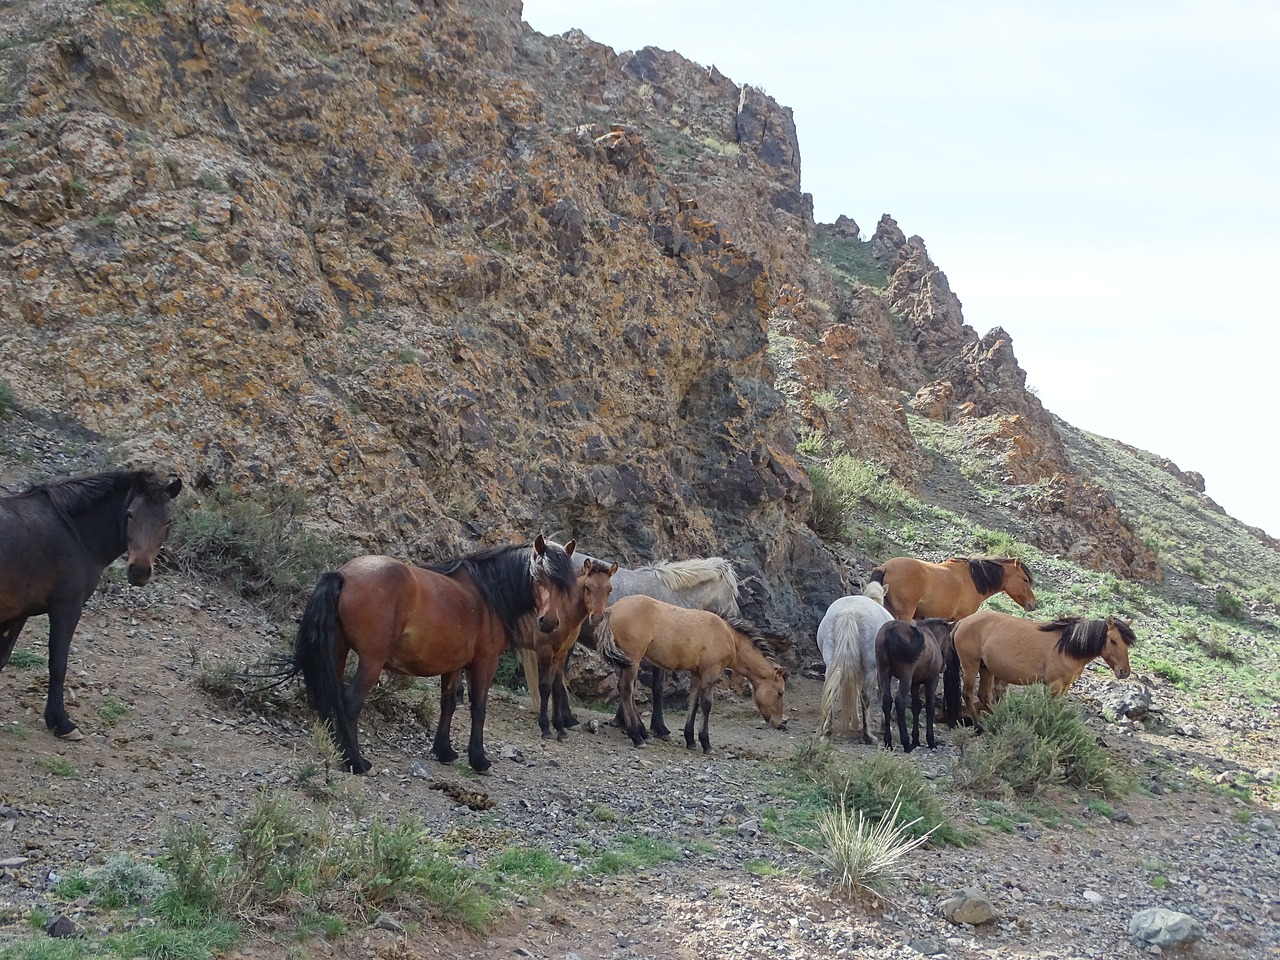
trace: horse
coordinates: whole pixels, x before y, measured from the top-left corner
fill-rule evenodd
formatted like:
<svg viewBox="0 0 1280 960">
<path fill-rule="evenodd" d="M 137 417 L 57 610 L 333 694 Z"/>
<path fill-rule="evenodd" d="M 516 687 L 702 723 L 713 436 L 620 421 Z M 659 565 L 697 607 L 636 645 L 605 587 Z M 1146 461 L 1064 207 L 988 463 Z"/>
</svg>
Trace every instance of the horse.
<svg viewBox="0 0 1280 960">
<path fill-rule="evenodd" d="M 359 752 L 357 720 L 366 697 L 384 669 L 415 676 L 442 676 L 440 715 L 432 750 L 438 761 L 450 763 L 459 757 L 449 741 L 456 689 L 463 668 L 468 671 L 471 715 L 468 761 L 480 773 L 491 767 L 482 742 L 488 695 L 501 655 L 521 616 L 532 611 L 543 634 L 554 631 L 565 616 L 575 585 L 572 539 L 562 547 L 538 536 L 531 546 L 510 545 L 487 548 L 437 564 L 419 567 L 388 556 L 362 556 L 320 576 L 302 615 L 286 677 L 302 674 L 310 703 L 332 731 L 343 754 L 343 770 L 364 774 L 372 766 Z M 348 653 L 354 649 L 358 659 L 355 677 L 344 688 L 343 679 Z"/>
<path fill-rule="evenodd" d="M 867 709 L 878 679 L 875 651 L 875 638 L 881 626 L 893 619 L 889 611 L 870 595 L 840 597 L 829 606 L 818 628 L 816 640 L 826 666 L 826 674 L 821 700 L 821 718 L 818 730 L 818 737 L 831 737 L 833 730 L 833 716 L 839 701 L 840 724 L 836 734 L 851 737 L 855 718 L 860 707 L 861 739 L 867 745 L 874 743 L 867 724 Z"/>
<path fill-rule="evenodd" d="M 637 568 L 618 568 L 612 578 L 612 597 L 615 602 L 628 596 L 643 595 L 675 606 L 697 609 L 736 618 L 741 616 L 737 595 L 741 583 L 731 562 L 722 556 L 675 561 L 662 561 Z M 663 717 L 665 671 L 652 665 L 651 687 L 653 707 L 650 726 L 653 735 L 665 740 L 671 736 Z M 525 674 L 531 694 L 541 686 L 541 671 L 538 660 L 530 648 L 533 644 L 527 644 L 522 652 Z M 578 721 L 567 708 L 568 700 L 562 668 L 552 679 L 556 695 L 565 705 L 564 722 L 569 727 L 577 725 Z M 578 639 L 594 650 L 597 646 L 593 621 L 582 624 Z M 625 721 L 620 702 L 614 724 L 623 728 Z M 741 683 L 734 687 L 741 693 Z M 527 628 L 522 632 L 527 636 L 530 632 Z"/>
<path fill-rule="evenodd" d="M 551 739 L 551 726 L 553 722 L 557 732 L 556 739 L 563 741 L 567 738 L 566 728 L 572 715 L 564 682 L 564 665 L 585 621 L 598 625 L 603 617 L 612 589 L 611 578 L 619 569 L 616 563 L 609 565 L 593 558 L 584 558 L 566 617 L 553 632 L 539 635 L 529 629 L 530 614 L 522 618 L 519 635 L 526 638 L 534 636 L 532 689 L 537 689 L 539 698 L 539 725 L 543 739 Z M 549 721 L 548 714 L 548 700 L 553 704 Z"/>
<path fill-rule="evenodd" d="M 980 611 L 958 621 L 951 632 L 959 665 L 959 677 L 971 720 L 977 725 L 980 713 L 990 708 L 992 685 L 997 680 L 1016 686 L 1044 681 L 1055 695 L 1063 694 L 1082 674 L 1087 663 L 1100 656 L 1120 680 L 1130 676 L 1129 649 L 1137 640 L 1130 624 L 1114 616 L 1089 620 L 1079 617 L 1065 617 L 1049 622 L 1036 622 L 993 611 Z M 947 689 L 948 703 L 960 704 L 959 690 Z"/>
<path fill-rule="evenodd" d="M 935 748 L 934 711 L 938 680 L 943 673 L 946 651 L 950 644 L 951 623 L 939 617 L 912 621 L 892 620 L 880 627 L 875 637 L 875 650 L 883 717 L 882 733 L 886 749 L 892 751 L 891 708 L 896 705 L 897 723 L 904 752 L 910 752 L 920 745 L 920 712 L 923 704 L 926 718 L 926 744 L 931 749 Z M 905 715 L 909 696 L 913 714 L 912 738 L 908 739 Z M 898 680 L 897 696 L 893 696 L 893 681 Z"/>
<path fill-rule="evenodd" d="M 127 556 L 126 574 L 130 585 L 143 586 L 150 580 L 157 555 L 172 523 L 172 501 L 182 490 L 182 480 L 175 475 L 163 476 L 149 470 L 117 470 L 39 484 L 20 494 L 0 499 L 0 660 L 0 670 L 7 664 L 27 618 L 47 614 L 49 621 L 49 683 L 44 719 L 48 728 L 62 740 L 79 740 L 83 737 L 64 709 L 64 687 L 70 644 L 84 606 L 98 584 L 104 569 L 122 554 Z"/>
<path fill-rule="evenodd" d="M 637 748 L 645 745 L 645 732 L 634 702 L 634 685 L 642 658 L 658 668 L 689 671 L 691 675 L 690 708 L 684 728 L 686 748 L 693 749 L 695 718 L 701 708 L 703 721 L 697 738 L 705 754 L 711 750 L 708 728 L 714 688 L 727 668 L 751 680 L 755 705 L 768 724 L 775 729 L 785 726 L 783 699 L 788 672 L 767 656 L 764 639 L 752 625 L 738 618 L 727 618 L 710 612 L 677 607 L 640 594 L 620 599 L 608 608 L 599 630 L 601 656 L 618 671 L 625 728 Z"/>
<path fill-rule="evenodd" d="M 978 557 L 970 558 L 951 558 L 941 563 L 932 563 L 908 557 L 898 557 L 889 560 L 872 570 L 871 583 L 882 585 L 885 592 L 885 605 L 895 619 L 941 618 L 954 621 L 971 614 L 990 596 L 1003 591 L 1027 611 L 1035 610 L 1036 602 L 1030 570 L 1017 558 Z"/>
</svg>

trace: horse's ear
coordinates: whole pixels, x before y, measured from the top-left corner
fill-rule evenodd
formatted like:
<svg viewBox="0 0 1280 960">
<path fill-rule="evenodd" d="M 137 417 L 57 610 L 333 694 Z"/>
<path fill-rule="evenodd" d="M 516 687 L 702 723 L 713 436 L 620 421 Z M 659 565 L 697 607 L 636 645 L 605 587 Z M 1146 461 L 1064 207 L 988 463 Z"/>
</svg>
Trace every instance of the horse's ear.
<svg viewBox="0 0 1280 960">
<path fill-rule="evenodd" d="M 576 539 L 571 539 L 564 545 L 564 549 L 567 555 L 572 555 L 576 546 Z"/>
<path fill-rule="evenodd" d="M 1108 629 L 1113 628 L 1116 623 L 1116 618 L 1112 615 L 1108 615 L 1106 618 L 1106 625 Z"/>
<path fill-rule="evenodd" d="M 789 672 L 784 668 L 780 666 L 775 668 L 775 679 L 784 682 L 789 676 Z"/>
<path fill-rule="evenodd" d="M 536 554 L 540 556 L 544 555 L 546 552 L 546 542 L 542 534 L 538 534 L 533 543 L 533 548 Z"/>
<path fill-rule="evenodd" d="M 176 498 L 181 491 L 183 486 L 182 479 L 175 474 L 171 474 L 168 482 L 164 489 L 170 499 Z"/>
<path fill-rule="evenodd" d="M 610 578 L 618 571 L 619 567 L 618 563 L 614 562 L 611 567 L 609 571 Z"/>
</svg>

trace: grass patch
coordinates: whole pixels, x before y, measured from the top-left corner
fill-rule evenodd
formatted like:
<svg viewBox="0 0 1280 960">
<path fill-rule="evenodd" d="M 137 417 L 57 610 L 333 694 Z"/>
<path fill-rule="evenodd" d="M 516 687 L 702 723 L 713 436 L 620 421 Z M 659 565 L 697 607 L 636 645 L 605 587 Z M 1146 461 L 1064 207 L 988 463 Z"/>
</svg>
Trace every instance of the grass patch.
<svg viewBox="0 0 1280 960">
<path fill-rule="evenodd" d="M 486 866 L 486 873 L 491 874 L 499 884 L 508 887 L 537 892 L 561 885 L 571 876 L 571 868 L 545 849 L 525 847 L 512 847 L 490 860 Z"/>
<path fill-rule="evenodd" d="M 835 887 L 851 900 L 864 894 L 883 899 L 902 872 L 901 862 L 908 853 L 928 840 L 929 833 L 913 833 L 919 821 L 906 821 L 896 799 L 880 817 L 872 819 L 861 810 L 848 810 L 842 797 L 837 807 L 822 812 L 817 821 L 825 845 L 810 851 L 833 873 Z"/>
<path fill-rule="evenodd" d="M 1038 685 L 1008 693 L 983 720 L 984 733 L 956 740 L 962 754 L 956 768 L 957 781 L 975 793 L 991 796 L 1035 796 L 1058 784 L 1112 796 L 1123 795 L 1129 783 L 1112 765 L 1111 760 L 1086 727 L 1078 709 L 1064 698 L 1054 697 L 1044 685 Z"/>
<path fill-rule="evenodd" d="M 813 247 L 814 256 L 824 265 L 833 276 L 845 286 L 866 286 L 881 290 L 888 286 L 890 260 L 873 257 L 871 241 L 862 241 L 856 238 L 839 236 L 820 227 L 814 238 Z"/>
<path fill-rule="evenodd" d="M 78 778 L 79 774 L 71 761 L 59 756 L 43 756 L 37 759 L 37 765 L 42 769 L 56 776 L 67 778 Z"/>
<path fill-rule="evenodd" d="M 47 655 L 39 654 L 26 650 L 14 650 L 7 665 L 22 669 L 30 669 L 43 667 L 47 665 Z"/>
<path fill-rule="evenodd" d="M 848 540 L 851 514 L 865 512 L 865 507 L 869 506 L 885 515 L 893 515 L 919 505 L 913 496 L 880 465 L 845 454 L 839 454 L 825 461 L 809 463 L 812 498 L 807 522 L 812 530 L 826 539 Z"/>
<path fill-rule="evenodd" d="M 630 835 L 619 838 L 617 847 L 603 852 L 595 859 L 591 866 L 594 872 L 612 874 L 630 872 L 655 866 L 661 862 L 681 860 L 681 853 L 675 846 L 667 842 L 640 835 Z"/>
<path fill-rule="evenodd" d="M 340 565 L 349 555 L 349 551 L 306 530 L 304 523 L 308 510 L 301 492 L 277 486 L 238 492 L 229 486 L 219 486 L 206 491 L 198 503 L 175 515 L 175 525 L 166 551 L 171 563 L 189 573 L 202 573 L 231 584 L 241 595 L 282 613 L 311 586 L 320 573 Z"/>
<path fill-rule="evenodd" d="M 15 395 L 11 385 L 6 381 L 0 378 L 0 421 L 9 419 L 12 415 L 15 403 Z"/>
</svg>

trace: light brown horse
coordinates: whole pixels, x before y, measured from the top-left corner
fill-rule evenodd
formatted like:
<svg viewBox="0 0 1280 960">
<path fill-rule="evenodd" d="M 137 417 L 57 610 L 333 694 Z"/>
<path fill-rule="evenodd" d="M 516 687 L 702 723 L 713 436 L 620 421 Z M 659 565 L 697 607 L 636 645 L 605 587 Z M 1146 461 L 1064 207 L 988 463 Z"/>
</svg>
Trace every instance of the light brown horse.
<svg viewBox="0 0 1280 960">
<path fill-rule="evenodd" d="M 714 688 L 727 668 L 751 680 L 756 708 L 773 729 L 784 726 L 783 699 L 788 672 L 765 655 L 763 638 L 749 623 L 737 618 L 726 618 L 707 611 L 677 607 L 639 594 L 620 599 L 608 609 L 598 632 L 600 654 L 617 670 L 626 731 L 637 747 L 644 746 L 645 732 L 634 702 L 634 686 L 642 658 L 660 668 L 691 673 L 690 710 L 684 729 L 687 748 L 694 747 L 694 726 L 699 707 L 703 713 L 698 739 L 705 753 L 711 751 L 708 726 Z"/>
<path fill-rule="evenodd" d="M 551 725 L 555 727 L 557 740 L 566 740 L 571 713 L 564 677 L 565 664 L 585 622 L 597 625 L 601 622 L 612 590 L 611 578 L 618 571 L 618 563 L 608 564 L 593 558 L 585 558 L 564 616 L 557 628 L 548 634 L 534 631 L 531 614 L 521 619 L 516 644 L 524 649 L 525 663 L 530 664 L 528 656 L 532 655 L 532 669 L 526 668 L 526 676 L 534 675 L 539 699 L 539 722 L 542 739 L 551 739 Z M 547 717 L 549 700 L 551 704 L 551 717 Z"/>
<path fill-rule="evenodd" d="M 485 549 L 442 563 L 420 568 L 388 556 L 358 556 L 338 570 L 321 575 L 301 619 L 288 676 L 302 674 L 311 703 L 332 730 L 344 755 L 344 768 L 361 774 L 371 767 L 358 750 L 357 721 L 364 700 L 384 669 L 410 676 L 442 676 L 441 710 L 432 751 L 440 762 L 456 760 L 449 733 L 461 671 L 467 669 L 472 722 L 468 756 L 471 767 L 480 772 L 492 766 L 484 752 L 483 735 L 488 693 L 502 652 L 524 613 L 534 612 L 540 630 L 548 634 L 558 627 L 575 587 L 571 540 L 562 547 L 539 536 L 531 546 L 504 546 Z M 348 652 L 355 650 L 359 661 L 352 683 L 342 686 Z"/>
<path fill-rule="evenodd" d="M 972 614 L 990 596 L 1003 591 L 1027 611 L 1034 610 L 1036 604 L 1031 573 L 1018 558 L 951 558 L 941 563 L 934 563 L 898 556 L 872 570 L 871 583 L 881 585 L 885 592 L 884 604 L 896 620 L 939 618 L 953 621 Z"/>
<path fill-rule="evenodd" d="M 1060 618 L 1051 622 L 1038 622 L 984 609 L 960 620 L 952 630 L 952 639 L 960 668 L 960 682 L 970 718 L 977 724 L 980 713 L 990 708 L 993 683 L 998 680 L 1015 686 L 1044 682 L 1056 696 L 1061 694 L 1079 678 L 1088 663 L 1100 656 L 1121 680 L 1130 676 L 1129 649 L 1136 639 L 1130 624 L 1114 616 L 1090 620 L 1077 617 Z M 949 702 L 955 691 L 948 690 Z"/>
</svg>

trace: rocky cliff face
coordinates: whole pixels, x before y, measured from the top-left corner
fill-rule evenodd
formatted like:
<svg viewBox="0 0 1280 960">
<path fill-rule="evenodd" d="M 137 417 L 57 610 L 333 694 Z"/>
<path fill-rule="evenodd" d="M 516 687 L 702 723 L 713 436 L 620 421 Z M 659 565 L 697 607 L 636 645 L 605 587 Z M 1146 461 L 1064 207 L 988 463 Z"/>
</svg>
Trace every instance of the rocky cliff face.
<svg viewBox="0 0 1280 960">
<path fill-rule="evenodd" d="M 727 554 L 762 585 L 759 611 L 807 633 L 843 583 L 840 568 L 804 523 L 811 488 L 795 456 L 795 429 L 816 423 L 909 481 L 919 466 L 902 398 L 933 416 L 986 418 L 1016 481 L 1049 475 L 1061 451 L 1002 334 L 977 338 L 922 243 L 883 221 L 870 244 L 883 288 L 838 283 L 815 259 L 811 199 L 800 191 L 800 153 L 790 112 L 756 90 L 662 50 L 618 55 L 578 34 L 543 38 L 521 23 L 519 3 L 496 0 L 274 3 L 61 1 L 8 8 L 1 76 L 0 351 L 19 404 L 66 415 L 120 442 L 133 458 L 175 467 L 200 484 L 281 484 L 308 493 L 318 526 L 362 549 L 429 557 L 546 531 L 631 563 L 672 555 Z"/>
</svg>

